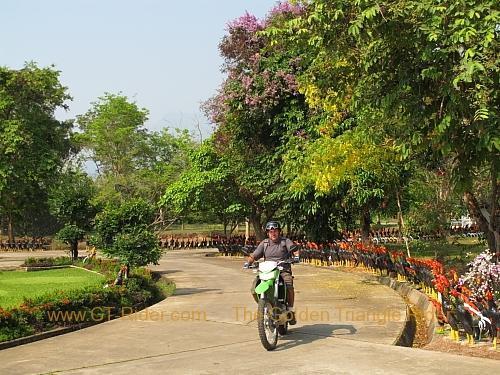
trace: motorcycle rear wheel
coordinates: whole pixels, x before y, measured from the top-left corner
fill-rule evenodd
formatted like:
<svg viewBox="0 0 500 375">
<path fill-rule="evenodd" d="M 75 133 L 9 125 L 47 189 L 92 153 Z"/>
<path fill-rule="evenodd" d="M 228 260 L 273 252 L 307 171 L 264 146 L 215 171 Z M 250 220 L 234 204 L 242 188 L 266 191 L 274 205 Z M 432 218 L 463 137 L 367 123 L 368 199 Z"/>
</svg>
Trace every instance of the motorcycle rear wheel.
<svg viewBox="0 0 500 375">
<path fill-rule="evenodd" d="M 258 305 L 258 330 L 260 339 L 262 344 L 266 350 L 270 351 L 275 349 L 277 344 L 278 336 L 278 327 L 274 318 L 273 317 L 273 308 L 272 304 L 268 301 L 264 299 L 260 299 Z"/>
</svg>

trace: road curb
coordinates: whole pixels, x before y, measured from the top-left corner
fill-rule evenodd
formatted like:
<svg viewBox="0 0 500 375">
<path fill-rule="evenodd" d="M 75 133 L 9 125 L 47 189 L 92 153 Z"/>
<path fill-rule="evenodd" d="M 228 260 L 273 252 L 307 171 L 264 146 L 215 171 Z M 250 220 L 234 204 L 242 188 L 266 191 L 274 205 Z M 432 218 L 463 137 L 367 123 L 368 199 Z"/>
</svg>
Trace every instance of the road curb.
<svg viewBox="0 0 500 375">
<path fill-rule="evenodd" d="M 411 309 L 407 304 L 406 309 L 406 318 L 403 329 L 399 337 L 395 341 L 393 345 L 398 346 L 408 347 L 412 347 L 414 339 L 416 332 L 416 320 L 414 315 L 411 310 Z"/>
<path fill-rule="evenodd" d="M 407 283 L 400 282 L 385 276 L 376 276 L 375 278 L 382 284 L 391 288 L 403 297 L 408 299 L 408 301 L 421 311 L 422 311 L 426 325 L 426 328 L 428 340 L 427 345 L 431 342 L 434 336 L 435 329 L 438 324 L 435 307 L 429 300 L 428 296 L 417 290 Z"/>
<path fill-rule="evenodd" d="M 74 331 L 89 327 L 98 323 L 88 323 L 86 324 L 82 324 L 75 326 L 59 328 L 52 330 L 12 340 L 3 342 L 0 343 L 0 350 L 2 350 L 37 341 L 53 337 Z"/>
</svg>

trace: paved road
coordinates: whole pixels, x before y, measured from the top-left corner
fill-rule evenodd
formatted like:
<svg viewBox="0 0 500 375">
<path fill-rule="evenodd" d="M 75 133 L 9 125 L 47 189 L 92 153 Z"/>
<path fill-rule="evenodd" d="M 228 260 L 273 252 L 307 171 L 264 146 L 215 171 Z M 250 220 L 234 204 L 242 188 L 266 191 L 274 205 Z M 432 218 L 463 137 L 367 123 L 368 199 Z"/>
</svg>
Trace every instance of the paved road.
<svg viewBox="0 0 500 375">
<path fill-rule="evenodd" d="M 0 351 L 0 374 L 56 373 L 75 374 L 113 374 L 126 373 L 155 374 L 223 374 L 246 373 L 293 374 L 327 373 L 344 374 L 465 374 L 494 373 L 498 372 L 498 361 L 465 357 L 393 346 L 402 328 L 405 317 L 405 305 L 396 293 L 388 288 L 366 280 L 362 276 L 298 265 L 294 270 L 296 277 L 298 323 L 285 338 L 280 339 L 278 348 L 273 352 L 268 352 L 261 347 L 253 315 L 256 306 L 248 292 L 254 273 L 241 269 L 242 260 L 205 256 L 206 252 L 176 251 L 167 254 L 156 269 L 177 283 L 177 294 L 142 312 L 75 332 L 18 347 Z"/>
</svg>

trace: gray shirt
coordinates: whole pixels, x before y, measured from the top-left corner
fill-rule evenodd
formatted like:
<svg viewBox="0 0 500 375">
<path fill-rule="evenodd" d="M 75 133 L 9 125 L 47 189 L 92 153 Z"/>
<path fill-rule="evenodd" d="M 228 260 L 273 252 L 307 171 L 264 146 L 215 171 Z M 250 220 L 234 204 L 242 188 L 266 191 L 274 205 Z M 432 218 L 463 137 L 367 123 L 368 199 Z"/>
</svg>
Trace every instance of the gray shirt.
<svg viewBox="0 0 500 375">
<path fill-rule="evenodd" d="M 262 241 L 257 247 L 253 253 L 252 256 L 254 260 L 257 260 L 264 256 L 265 260 L 270 261 L 278 261 L 287 259 L 292 256 L 291 252 L 293 251 L 296 246 L 290 239 L 283 237 L 279 237 L 276 242 L 275 242 L 268 238 Z M 268 243 L 264 254 L 264 249 L 266 242 Z M 283 243 L 286 246 L 282 246 L 282 241 Z"/>
</svg>

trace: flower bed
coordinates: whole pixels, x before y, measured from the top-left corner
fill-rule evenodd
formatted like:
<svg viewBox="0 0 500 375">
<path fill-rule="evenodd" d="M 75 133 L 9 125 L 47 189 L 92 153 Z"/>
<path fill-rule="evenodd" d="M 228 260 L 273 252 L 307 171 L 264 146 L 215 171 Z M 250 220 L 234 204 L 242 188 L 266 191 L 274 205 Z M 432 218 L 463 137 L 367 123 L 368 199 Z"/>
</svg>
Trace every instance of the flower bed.
<svg viewBox="0 0 500 375">
<path fill-rule="evenodd" d="M 102 271 L 108 280 L 107 284 L 75 290 L 48 293 L 35 298 L 25 299 L 22 304 L 14 308 L 4 309 L 0 308 L 0 342 L 7 341 L 62 327 L 69 327 L 78 325 L 99 323 L 122 316 L 127 312 L 140 310 L 165 298 L 165 291 L 158 282 L 160 277 L 145 269 L 137 269 L 128 279 L 124 285 L 116 286 L 111 284 L 118 264 L 108 261 L 96 260 L 89 264 L 85 264 L 86 268 Z"/>
</svg>

